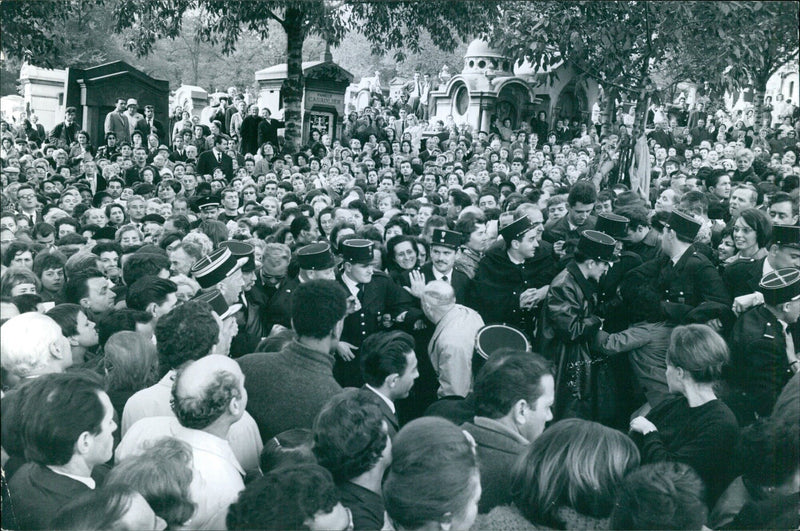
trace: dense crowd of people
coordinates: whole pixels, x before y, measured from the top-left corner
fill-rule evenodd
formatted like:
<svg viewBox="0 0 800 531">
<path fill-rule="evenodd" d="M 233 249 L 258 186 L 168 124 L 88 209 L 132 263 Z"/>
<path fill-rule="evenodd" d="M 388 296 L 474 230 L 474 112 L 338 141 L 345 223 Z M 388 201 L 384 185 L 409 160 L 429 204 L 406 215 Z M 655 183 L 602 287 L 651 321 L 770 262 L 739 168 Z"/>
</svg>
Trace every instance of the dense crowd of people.
<svg viewBox="0 0 800 531">
<path fill-rule="evenodd" d="M 95 139 L 79 127 L 75 108 L 49 132 L 32 116 L 17 124 L 2 122 L 0 329 L 4 529 L 405 529 L 796 529 L 800 523 L 800 360 L 800 262 L 798 114 L 791 102 L 766 102 L 761 118 L 751 109 L 729 113 L 706 100 L 651 108 L 648 122 L 649 188 L 632 174 L 633 116 L 621 111 L 607 124 L 539 113 L 529 121 L 495 120 L 487 131 L 430 116 L 416 84 L 392 101 L 376 89 L 369 107 L 347 115 L 338 137 L 313 129 L 301 149 L 290 153 L 278 132 L 285 124 L 232 89 L 213 108 L 207 123 L 180 108 L 164 123 L 133 98 L 120 98 L 104 122 L 105 138 Z"/>
</svg>

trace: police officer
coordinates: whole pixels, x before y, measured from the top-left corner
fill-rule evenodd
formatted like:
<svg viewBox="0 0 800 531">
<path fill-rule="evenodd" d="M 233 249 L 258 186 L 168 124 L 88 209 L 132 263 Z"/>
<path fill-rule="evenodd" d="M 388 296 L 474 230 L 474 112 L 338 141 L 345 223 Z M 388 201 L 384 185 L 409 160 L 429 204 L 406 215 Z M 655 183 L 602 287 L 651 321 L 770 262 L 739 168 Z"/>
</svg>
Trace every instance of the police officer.
<svg viewBox="0 0 800 531">
<path fill-rule="evenodd" d="M 533 338 L 533 322 L 534 308 L 544 299 L 550 283 L 557 273 L 557 264 L 549 243 L 545 253 L 539 253 L 543 223 L 541 212 L 532 210 L 529 215 L 520 217 L 500 230 L 505 245 L 492 246 L 480 262 L 467 299 L 467 305 L 479 312 L 486 324 L 506 324 L 522 330 L 529 338 Z"/>
<path fill-rule="evenodd" d="M 457 304 L 465 304 L 470 281 L 469 277 L 461 271 L 454 269 L 456 253 L 463 239 L 462 235 L 458 232 L 442 229 L 433 229 L 430 247 L 431 259 L 419 271 L 414 270 L 403 273 L 400 281 L 403 286 L 408 287 L 408 291 L 420 300 L 426 284 L 435 280 L 441 280 L 451 284 L 454 290 Z"/>
<path fill-rule="evenodd" d="M 758 286 L 762 277 L 773 270 L 789 267 L 800 267 L 800 226 L 790 225 L 774 225 L 772 229 L 772 244 L 769 249 L 768 255 L 760 259 L 742 258 L 726 267 L 723 275 L 723 279 L 730 294 L 734 299 L 734 311 L 739 312 L 743 311 L 749 307 L 763 302 Z"/>
<path fill-rule="evenodd" d="M 259 342 L 265 335 L 261 319 L 261 309 L 252 296 L 252 291 L 256 281 L 255 262 L 255 248 L 252 244 L 241 241 L 224 241 L 219 244 L 219 248 L 228 248 L 235 257 L 245 259 L 241 269 L 244 285 L 239 301 L 242 305 L 242 309 L 236 314 L 239 332 L 234 338 L 231 347 L 231 357 L 238 357 L 255 351 Z"/>
<path fill-rule="evenodd" d="M 627 326 L 626 312 L 617 291 L 620 284 L 627 273 L 643 263 L 642 259 L 639 254 L 624 249 L 623 240 L 628 237 L 628 229 L 629 221 L 626 217 L 609 212 L 603 212 L 598 215 L 595 230 L 617 239 L 617 252 L 619 260 L 611 264 L 609 271 L 600 279 L 598 289 L 598 314 L 605 318 L 604 325 L 604 330 L 610 333 L 621 331 Z"/>
<path fill-rule="evenodd" d="M 702 224 L 689 215 L 678 210 L 673 210 L 664 228 L 662 238 L 662 256 L 645 263 L 631 271 L 629 279 L 634 282 L 645 282 L 655 286 L 662 295 L 662 308 L 670 321 L 678 323 L 709 323 L 720 329 L 722 325 L 721 320 L 729 315 L 731 300 L 717 270 L 706 256 L 696 249 L 693 242 Z"/>
<path fill-rule="evenodd" d="M 791 324 L 796 323 L 800 314 L 800 268 L 784 268 L 766 274 L 759 283 L 758 290 L 763 297 L 764 304 L 753 307 L 742 314 L 735 324 L 731 338 L 732 357 L 728 378 L 733 387 L 740 393 L 730 402 L 742 426 L 751 423 L 755 418 L 769 416 L 777 397 L 792 375 L 800 370 L 797 347 L 788 329 Z"/>
<path fill-rule="evenodd" d="M 608 270 L 611 264 L 618 260 L 616 239 L 591 229 L 582 232 L 573 260 L 554 279 L 543 305 L 538 339 L 539 351 L 553 362 L 556 372 L 555 379 L 556 393 L 554 415 L 556 419 L 574 417 L 588 419 L 610 424 L 617 417 L 616 392 L 607 365 L 599 359 L 594 359 L 592 350 L 596 336 L 602 325 L 602 319 L 595 313 L 597 282 Z"/>
<path fill-rule="evenodd" d="M 299 268 L 298 280 L 302 283 L 317 279 L 336 280 L 336 271 L 337 261 L 331 250 L 330 244 L 326 242 L 308 244 L 297 251 L 297 264 Z"/>
<path fill-rule="evenodd" d="M 359 387 L 363 384 L 357 351 L 364 339 L 371 334 L 394 326 L 394 322 L 404 322 L 408 312 L 413 306 L 412 297 L 383 272 L 373 270 L 372 264 L 374 243 L 370 240 L 360 239 L 350 239 L 342 242 L 339 246 L 344 262 L 342 271 L 337 279 L 349 295 L 348 312 L 337 349 L 338 356 L 334 368 L 334 376 L 342 387 Z"/>
</svg>

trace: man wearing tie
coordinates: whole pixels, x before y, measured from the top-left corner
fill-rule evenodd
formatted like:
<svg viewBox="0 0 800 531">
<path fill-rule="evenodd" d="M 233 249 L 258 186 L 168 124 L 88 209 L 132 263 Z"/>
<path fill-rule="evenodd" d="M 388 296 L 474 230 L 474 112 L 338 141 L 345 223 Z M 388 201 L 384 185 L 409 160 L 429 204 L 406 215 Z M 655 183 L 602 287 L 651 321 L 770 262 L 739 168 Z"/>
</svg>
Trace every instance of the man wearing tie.
<svg viewBox="0 0 800 531">
<path fill-rule="evenodd" d="M 404 108 L 400 108 L 398 111 L 399 118 L 394 121 L 393 125 L 396 134 L 396 138 L 401 138 L 404 131 L 407 125 L 406 119 L 408 111 Z"/>
<path fill-rule="evenodd" d="M 435 280 L 441 280 L 450 284 L 454 289 L 457 304 L 464 304 L 466 300 L 470 279 L 462 272 L 454 269 L 456 252 L 463 239 L 462 233 L 441 229 L 433 229 L 430 248 L 431 260 L 422 267 L 420 271 L 414 270 L 403 274 L 401 284 L 412 294 L 420 300 L 426 284 Z"/>
<path fill-rule="evenodd" d="M 159 145 L 166 144 L 167 141 L 166 130 L 161 122 L 155 119 L 154 112 L 154 105 L 146 105 L 145 110 L 144 119 L 139 121 L 135 127 L 142 132 L 146 139 L 150 134 L 155 133 L 159 139 Z"/>
<path fill-rule="evenodd" d="M 416 113 L 421 100 L 423 89 L 423 84 L 419 73 L 415 71 L 413 80 L 406 84 L 405 89 L 409 92 L 410 98 L 409 103 L 415 113 Z"/>
<path fill-rule="evenodd" d="M 221 168 L 225 176 L 229 181 L 233 176 L 233 168 L 232 159 L 223 152 L 226 140 L 221 134 L 214 137 L 214 147 L 210 150 L 204 152 L 198 157 L 197 170 L 198 175 L 213 175 L 214 169 L 218 167 Z"/>
</svg>

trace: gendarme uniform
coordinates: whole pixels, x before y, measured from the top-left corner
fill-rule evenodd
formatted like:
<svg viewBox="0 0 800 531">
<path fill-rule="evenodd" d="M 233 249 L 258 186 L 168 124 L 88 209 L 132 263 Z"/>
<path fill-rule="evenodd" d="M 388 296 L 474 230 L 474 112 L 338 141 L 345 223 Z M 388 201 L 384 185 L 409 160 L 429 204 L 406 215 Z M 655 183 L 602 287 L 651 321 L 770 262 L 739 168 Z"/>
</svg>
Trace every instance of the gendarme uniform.
<svg viewBox="0 0 800 531">
<path fill-rule="evenodd" d="M 266 336 L 261 319 L 261 309 L 252 296 L 252 288 L 240 294 L 240 300 L 243 306 L 242 310 L 236 314 L 238 328 L 238 332 L 232 341 L 230 351 L 231 357 L 238 357 L 255 351 L 261 339 Z M 243 273 L 251 273 L 255 271 L 255 247 L 247 242 L 230 240 L 221 242 L 218 246 L 227 248 L 239 259 L 244 258 L 245 260 L 241 268 Z"/>
<path fill-rule="evenodd" d="M 480 262 L 467 298 L 467 305 L 478 311 L 486 324 L 506 324 L 523 331 L 529 338 L 533 337 L 535 310 L 520 309 L 520 295 L 526 290 L 532 288 L 540 288 L 550 283 L 558 271 L 557 263 L 550 243 L 541 240 L 534 256 L 519 264 L 512 262 L 509 256 L 505 245 L 493 245 Z M 524 234 L 536 227 L 527 216 L 522 216 L 500 230 L 500 234 L 506 243 L 522 238 Z"/>
<path fill-rule="evenodd" d="M 707 257 L 691 244 L 675 264 L 666 254 L 645 263 L 631 271 L 629 275 L 631 281 L 648 283 L 655 286 L 661 295 L 663 309 L 670 321 L 677 323 L 704 323 L 713 319 L 727 317 L 730 312 L 732 301 L 717 270 Z M 694 240 L 702 225 L 688 215 L 676 210 L 671 213 L 666 226 L 688 241 Z"/>
<path fill-rule="evenodd" d="M 729 293 L 733 298 L 757 292 L 759 284 L 764 275 L 774 270 L 767 256 L 760 259 L 742 258 L 726 267 L 723 274 L 723 280 Z M 790 225 L 774 225 L 772 229 L 772 243 L 779 246 L 800 249 L 800 226 Z"/>
<path fill-rule="evenodd" d="M 800 270 L 793 268 L 784 268 L 769 273 L 762 278 L 758 288 L 766 303 L 749 309 L 738 318 L 731 335 L 731 363 L 729 368 L 728 379 L 737 391 L 731 404 L 741 423 L 748 424 L 755 420 L 754 413 L 760 417 L 769 416 L 777 398 L 784 386 L 799 367 L 797 347 L 787 329 L 790 324 L 779 319 L 768 307 L 779 307 L 787 302 L 798 301 L 800 297 Z"/>
<path fill-rule="evenodd" d="M 366 337 L 376 332 L 392 328 L 397 317 L 413 308 L 412 296 L 399 286 L 384 272 L 374 271 L 370 283 L 358 284 L 347 277 L 343 271 L 336 279 L 343 286 L 350 298 L 347 314 L 340 339 L 358 348 Z M 358 239 L 350 239 L 341 243 L 339 248 L 345 262 L 364 265 L 372 263 L 374 243 L 370 240 Z M 363 383 L 360 370 L 359 351 L 355 350 L 356 358 L 350 361 L 344 361 L 337 356 L 334 368 L 334 376 L 342 387 L 360 387 Z"/>
<path fill-rule="evenodd" d="M 304 272 L 314 271 L 319 272 L 333 269 L 338 265 L 337 261 L 331 250 L 330 244 L 326 242 L 320 242 L 307 245 L 299 249 L 296 254 L 297 263 L 300 273 L 297 278 L 302 283 L 306 281 Z"/>
<path fill-rule="evenodd" d="M 193 277 L 204 291 L 215 287 L 226 278 L 232 275 L 242 267 L 247 260 L 245 257 L 235 255 L 226 247 L 220 247 L 199 260 L 191 267 L 190 272 Z"/>
<path fill-rule="evenodd" d="M 591 349 L 603 321 L 595 314 L 597 285 L 593 280 L 587 279 L 575 261 L 570 261 L 565 269 L 556 276 L 551 285 L 543 305 L 538 337 L 539 352 L 552 361 L 555 368 L 555 391 L 554 416 L 556 420 L 575 417 L 602 422 L 607 424 L 616 418 L 615 391 L 607 366 L 602 359 L 594 355 Z M 587 230 L 582 233 L 576 249 L 593 260 L 613 263 L 619 259 L 615 251 L 617 243 L 615 239 L 603 233 Z"/>
<path fill-rule="evenodd" d="M 637 253 L 625 250 L 623 245 L 623 249 L 619 254 L 619 261 L 612 263 L 610 269 L 601 279 L 598 286 L 598 314 L 605 318 L 604 325 L 604 331 L 614 333 L 625 329 L 628 324 L 626 312 L 621 299 L 617 293 L 622 280 L 628 272 L 642 264 L 642 259 Z M 630 220 L 623 216 L 612 213 L 600 213 L 597 219 L 595 230 L 606 234 L 619 241 L 627 237 L 627 228 Z"/>
</svg>

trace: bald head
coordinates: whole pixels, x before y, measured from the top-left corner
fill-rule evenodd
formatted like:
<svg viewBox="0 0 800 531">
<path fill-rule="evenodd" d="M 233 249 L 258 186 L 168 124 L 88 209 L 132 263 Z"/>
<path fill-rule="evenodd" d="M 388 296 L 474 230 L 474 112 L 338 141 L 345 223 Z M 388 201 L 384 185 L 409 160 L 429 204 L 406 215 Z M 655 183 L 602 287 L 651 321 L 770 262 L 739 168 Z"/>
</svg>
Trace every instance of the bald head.
<svg viewBox="0 0 800 531">
<path fill-rule="evenodd" d="M 237 362 L 225 356 L 217 355 L 208 355 L 186 365 L 179 370 L 172 388 L 172 408 L 181 424 L 188 428 L 203 430 L 220 423 L 226 429 L 243 414 L 247 401 L 247 395 L 244 389 L 244 376 Z"/>
<path fill-rule="evenodd" d="M 426 316 L 434 323 L 438 322 L 444 314 L 454 306 L 456 302 L 455 295 L 453 288 L 448 282 L 440 281 L 432 281 L 427 284 L 423 293 L 422 300 L 422 308 Z"/>
<path fill-rule="evenodd" d="M 3 369 L 20 378 L 55 372 L 61 372 L 66 368 L 72 365 L 72 354 L 69 342 L 63 335 L 61 328 L 51 317 L 35 312 L 28 312 L 11 318 L 0 327 L 0 336 L 2 340 L 0 344 L 0 358 Z"/>
</svg>

